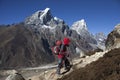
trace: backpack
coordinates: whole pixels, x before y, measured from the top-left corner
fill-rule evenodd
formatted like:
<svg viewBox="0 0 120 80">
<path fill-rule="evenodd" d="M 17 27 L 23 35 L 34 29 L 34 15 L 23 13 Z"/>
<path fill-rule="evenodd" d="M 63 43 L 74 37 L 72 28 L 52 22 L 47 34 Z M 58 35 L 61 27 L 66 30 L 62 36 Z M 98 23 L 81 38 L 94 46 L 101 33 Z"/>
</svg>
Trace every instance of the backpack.
<svg viewBox="0 0 120 80">
<path fill-rule="evenodd" d="M 52 50 L 53 54 L 58 55 L 60 51 L 60 46 L 55 46 L 51 48 L 53 49 Z"/>
</svg>

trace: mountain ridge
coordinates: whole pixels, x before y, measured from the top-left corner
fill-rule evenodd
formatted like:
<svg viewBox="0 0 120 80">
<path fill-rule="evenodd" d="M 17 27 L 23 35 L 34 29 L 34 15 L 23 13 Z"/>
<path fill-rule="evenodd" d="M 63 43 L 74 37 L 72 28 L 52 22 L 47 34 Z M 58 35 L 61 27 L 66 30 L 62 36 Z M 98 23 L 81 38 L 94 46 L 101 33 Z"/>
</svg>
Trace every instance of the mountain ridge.
<svg viewBox="0 0 120 80">
<path fill-rule="evenodd" d="M 55 45 L 55 41 L 57 40 L 61 40 L 65 37 L 69 37 L 71 41 L 71 44 L 69 50 L 72 54 L 72 56 L 79 56 L 81 51 L 85 53 L 91 51 L 98 49 L 97 45 L 97 41 L 92 37 L 89 35 L 83 36 L 78 34 L 75 30 L 71 30 L 69 27 L 63 20 L 56 17 L 53 17 L 51 13 L 49 8 L 44 9 L 46 10 L 42 10 L 37 12 L 33 14 L 29 17 L 22 23 L 17 24 L 8 26 L 9 27 L 3 27 L 6 28 L 6 29 L 2 29 L 3 30 L 0 34 L 0 37 L 4 39 L 0 39 L 2 46 L 0 46 L 0 52 L 3 54 L 0 54 L 0 59 L 2 63 L 0 65 L 1 69 L 3 67 L 7 68 L 8 67 L 14 67 L 12 68 L 19 67 L 23 67 L 38 66 L 42 64 L 46 64 L 54 61 L 55 59 L 52 53 L 50 48 Z M 19 58 L 14 57 L 17 56 L 23 57 L 19 60 L 21 61 L 18 65 L 17 61 Z M 4 35 L 7 37 L 2 37 L 2 35 Z M 85 27 L 87 27 L 83 25 L 85 24 L 81 24 Z M 25 63 L 26 59 L 28 61 Z M 13 64 L 9 64 L 12 63 L 13 61 Z M 84 20 L 81 21 L 84 22 Z M 6 31 L 6 30 L 7 29 L 7 30 L 7 34 Z M 3 49 L 5 48 L 6 50 Z M 7 44 L 7 48 L 6 46 Z M 76 50 L 77 48 L 77 52 Z M 5 52 L 5 56 L 4 54 Z M 53 27 L 55 28 L 52 28 Z M 88 34 L 88 31 L 87 32 Z M 11 38 L 8 38 L 9 37 Z"/>
</svg>

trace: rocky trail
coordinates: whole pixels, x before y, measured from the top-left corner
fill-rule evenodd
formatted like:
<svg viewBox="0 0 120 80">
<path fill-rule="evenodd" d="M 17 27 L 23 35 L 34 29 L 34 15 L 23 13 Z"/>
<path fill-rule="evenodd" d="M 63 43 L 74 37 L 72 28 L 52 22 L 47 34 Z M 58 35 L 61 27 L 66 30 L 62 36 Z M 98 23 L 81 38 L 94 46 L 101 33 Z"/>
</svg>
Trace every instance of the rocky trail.
<svg viewBox="0 0 120 80">
<path fill-rule="evenodd" d="M 65 74 L 58 76 L 56 73 L 56 69 L 57 65 L 48 65 L 39 67 L 31 68 L 21 69 L 21 72 L 20 72 L 23 76 L 23 78 L 24 76 L 26 80 L 58 80 L 56 79 L 61 78 L 65 76 L 66 75 L 67 75 L 73 71 L 73 70 L 84 67 L 88 64 L 93 63 L 91 62 L 98 60 L 101 56 L 102 58 L 104 54 L 108 52 L 109 51 L 106 51 L 102 52 L 97 52 L 93 55 L 89 56 L 84 57 L 86 58 L 81 58 L 72 60 L 73 65 L 70 70 L 70 71 L 67 72 L 63 69 L 61 69 L 61 72 L 64 73 L 65 73 Z"/>
<path fill-rule="evenodd" d="M 71 71 L 65 71 L 63 67 L 61 70 L 61 71 L 63 74 L 59 76 L 56 74 L 56 69 L 57 65 L 53 64 L 50 64 L 43 66 L 31 68 L 24 68 L 16 70 L 10 70 L 4 71 L 0 71 L 1 74 L 0 75 L 4 75 L 2 76 L 16 73 L 16 71 L 22 75 L 25 79 L 26 80 L 58 80 L 56 79 L 61 78 L 65 76 L 66 75 L 67 75 L 76 69 L 78 69 L 86 66 L 86 65 L 98 60 L 101 56 L 102 58 L 104 54 L 108 52 L 109 51 L 105 51 L 103 52 L 97 52 L 94 54 L 90 56 L 87 56 L 83 58 L 77 58 L 72 60 L 71 62 L 73 65 L 70 70 Z M 5 76 L 4 78 L 1 78 L 0 80 L 5 80 Z"/>
</svg>

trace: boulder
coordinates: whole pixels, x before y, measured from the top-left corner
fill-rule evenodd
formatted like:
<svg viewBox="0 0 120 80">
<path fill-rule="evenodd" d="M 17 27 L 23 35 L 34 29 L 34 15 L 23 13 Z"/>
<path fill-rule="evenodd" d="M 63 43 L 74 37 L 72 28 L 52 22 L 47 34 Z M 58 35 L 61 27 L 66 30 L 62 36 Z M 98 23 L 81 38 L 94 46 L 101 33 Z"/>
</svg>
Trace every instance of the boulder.
<svg viewBox="0 0 120 80">
<path fill-rule="evenodd" d="M 116 27 L 115 25 L 115 29 L 109 34 L 105 44 L 106 45 L 106 49 L 110 49 L 119 48 L 120 46 L 120 25 L 119 23 Z"/>
<path fill-rule="evenodd" d="M 5 79 L 8 80 L 25 80 L 23 76 L 22 75 L 18 73 L 13 73 L 15 74 L 11 74 Z"/>
</svg>

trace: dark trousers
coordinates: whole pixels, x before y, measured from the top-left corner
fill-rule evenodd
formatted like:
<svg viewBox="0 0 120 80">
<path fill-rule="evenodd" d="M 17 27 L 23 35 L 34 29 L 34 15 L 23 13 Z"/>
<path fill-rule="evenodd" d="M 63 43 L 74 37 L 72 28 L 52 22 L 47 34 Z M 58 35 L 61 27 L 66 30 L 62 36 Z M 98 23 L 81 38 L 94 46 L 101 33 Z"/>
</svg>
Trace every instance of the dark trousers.
<svg viewBox="0 0 120 80">
<path fill-rule="evenodd" d="M 65 57 L 58 59 L 58 65 L 57 70 L 57 74 L 60 74 L 60 70 L 64 65 L 66 70 L 68 70 L 70 67 L 70 63 L 68 59 L 66 58 L 68 57 Z"/>
</svg>

